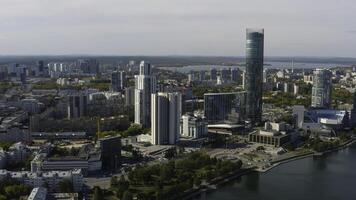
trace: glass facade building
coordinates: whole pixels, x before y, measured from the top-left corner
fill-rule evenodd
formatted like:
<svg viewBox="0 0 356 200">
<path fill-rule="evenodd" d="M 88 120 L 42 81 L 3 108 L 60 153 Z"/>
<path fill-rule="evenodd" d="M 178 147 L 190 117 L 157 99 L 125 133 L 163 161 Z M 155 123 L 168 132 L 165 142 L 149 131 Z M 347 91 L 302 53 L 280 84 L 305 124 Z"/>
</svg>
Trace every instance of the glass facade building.
<svg viewBox="0 0 356 200">
<path fill-rule="evenodd" d="M 204 94 L 204 114 L 206 118 L 209 123 L 224 123 L 230 120 L 233 114 L 234 122 L 237 122 L 245 119 L 246 92 L 236 92 L 234 93 L 208 93 Z"/>
<path fill-rule="evenodd" d="M 263 70 L 264 48 L 264 29 L 247 29 L 246 34 L 246 71 L 244 83 L 244 87 L 247 93 L 246 106 L 246 111 L 247 119 L 254 123 L 258 123 L 261 121 L 262 111 L 262 100 L 263 78 Z"/>
<path fill-rule="evenodd" d="M 316 69 L 314 72 L 313 82 L 312 95 L 312 99 L 311 106 L 317 108 L 329 108 L 331 105 L 331 93 L 332 89 L 331 78 L 331 72 L 330 70 L 322 69 Z"/>
</svg>

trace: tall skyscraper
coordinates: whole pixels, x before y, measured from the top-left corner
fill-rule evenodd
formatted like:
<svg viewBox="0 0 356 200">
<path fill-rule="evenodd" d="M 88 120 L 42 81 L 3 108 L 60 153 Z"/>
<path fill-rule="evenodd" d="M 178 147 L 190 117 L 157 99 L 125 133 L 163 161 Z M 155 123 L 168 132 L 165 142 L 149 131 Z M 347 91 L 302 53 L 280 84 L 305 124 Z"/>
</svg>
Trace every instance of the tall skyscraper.
<svg viewBox="0 0 356 200">
<path fill-rule="evenodd" d="M 140 64 L 140 74 L 135 76 L 135 123 L 141 125 L 145 127 L 149 127 L 151 123 L 151 94 L 156 93 L 156 77 L 152 75 L 151 74 L 151 64 L 144 61 L 143 60 Z"/>
<path fill-rule="evenodd" d="M 162 93 L 152 94 L 151 99 L 152 97 L 151 120 L 152 120 L 151 125 L 152 144 L 157 145 L 161 145 L 174 144 L 178 141 L 180 132 L 181 103 L 181 94 L 177 92 L 173 93 Z"/>
<path fill-rule="evenodd" d="M 102 169 L 110 171 L 114 171 L 119 167 L 121 155 L 121 137 L 119 136 L 116 136 L 112 137 L 107 137 L 99 139 L 99 144 L 101 152 L 102 165 Z"/>
<path fill-rule="evenodd" d="M 235 68 L 232 68 L 231 71 L 231 81 L 233 82 L 237 82 L 239 79 L 239 70 Z"/>
<path fill-rule="evenodd" d="M 253 123 L 258 123 L 261 121 L 262 111 L 262 105 L 263 73 L 264 48 L 264 29 L 247 29 L 246 40 L 247 38 L 246 45 L 246 73 L 244 83 L 244 87 L 247 93 L 247 101 L 246 110 L 247 118 Z"/>
<path fill-rule="evenodd" d="M 126 77 L 124 76 L 126 76 L 124 71 L 116 71 L 111 74 L 111 87 L 112 91 L 117 92 L 123 91 L 125 87 Z"/>
<path fill-rule="evenodd" d="M 222 81 L 225 83 L 228 79 L 229 72 L 230 71 L 226 69 L 222 69 L 221 72 L 220 76 Z"/>
<path fill-rule="evenodd" d="M 79 93 L 69 95 L 68 98 L 68 108 L 67 106 L 68 112 L 68 119 L 70 119 L 79 118 L 87 115 L 88 109 L 88 95 L 84 93 L 78 92 Z"/>
<path fill-rule="evenodd" d="M 203 70 L 199 72 L 199 81 L 202 82 L 206 79 L 205 78 L 206 75 L 204 70 Z"/>
<path fill-rule="evenodd" d="M 37 60 L 37 64 L 38 70 L 37 68 L 38 75 L 44 75 L 45 68 L 44 61 L 43 60 L 39 60 L 38 62 Z"/>
<path fill-rule="evenodd" d="M 351 110 L 351 111 L 350 115 L 351 113 L 350 120 L 350 124 L 352 127 L 356 127 L 356 93 L 354 93 L 353 102 L 353 106 Z"/>
<path fill-rule="evenodd" d="M 329 108 L 331 105 L 331 94 L 332 90 L 331 77 L 331 71 L 326 69 L 316 69 L 314 72 L 313 82 L 312 95 L 312 99 L 311 106 L 317 108 Z"/>
<path fill-rule="evenodd" d="M 210 70 L 210 79 L 213 80 L 217 80 L 217 70 L 214 68 Z"/>
<path fill-rule="evenodd" d="M 90 59 L 86 60 L 80 59 L 79 61 L 78 59 L 78 64 L 80 68 L 84 73 L 93 74 L 98 74 L 100 71 L 99 66 L 99 62 L 95 59 Z"/>
</svg>

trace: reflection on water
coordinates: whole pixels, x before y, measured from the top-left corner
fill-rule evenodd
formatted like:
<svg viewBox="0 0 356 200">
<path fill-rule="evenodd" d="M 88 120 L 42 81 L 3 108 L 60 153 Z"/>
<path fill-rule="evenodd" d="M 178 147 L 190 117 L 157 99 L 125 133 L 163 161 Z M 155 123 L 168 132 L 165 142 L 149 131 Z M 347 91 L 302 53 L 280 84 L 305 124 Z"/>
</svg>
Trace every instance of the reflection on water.
<svg viewBox="0 0 356 200">
<path fill-rule="evenodd" d="M 247 190 L 254 192 L 258 192 L 259 186 L 259 177 L 260 177 L 259 173 L 253 173 L 251 174 L 244 179 L 244 184 Z"/>
<path fill-rule="evenodd" d="M 313 162 L 316 169 L 317 170 L 326 170 L 327 168 L 327 160 L 324 156 L 322 157 L 313 158 L 313 161 L 315 162 Z"/>
</svg>

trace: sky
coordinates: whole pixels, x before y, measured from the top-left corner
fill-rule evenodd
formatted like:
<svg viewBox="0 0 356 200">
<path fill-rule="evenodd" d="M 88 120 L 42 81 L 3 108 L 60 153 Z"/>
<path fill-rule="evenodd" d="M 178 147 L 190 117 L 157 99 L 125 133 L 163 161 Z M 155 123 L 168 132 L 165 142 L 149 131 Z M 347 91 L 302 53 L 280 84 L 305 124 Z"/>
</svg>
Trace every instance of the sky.
<svg viewBox="0 0 356 200">
<path fill-rule="evenodd" d="M 245 36 L 246 28 L 265 28 L 265 56 L 307 56 L 338 57 L 356 57 L 356 0 L 350 0 L 0 0 L 0 55 L 35 55 L 42 54 L 55 55 L 82 54 L 105 55 L 190 55 L 213 56 L 245 56 Z"/>
</svg>

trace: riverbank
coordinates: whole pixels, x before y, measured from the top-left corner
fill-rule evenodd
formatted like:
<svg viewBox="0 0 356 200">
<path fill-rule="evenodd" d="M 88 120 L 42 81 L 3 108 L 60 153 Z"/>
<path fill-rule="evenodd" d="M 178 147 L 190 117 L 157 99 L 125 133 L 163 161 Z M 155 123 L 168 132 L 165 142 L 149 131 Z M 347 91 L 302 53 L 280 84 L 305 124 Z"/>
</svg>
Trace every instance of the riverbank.
<svg viewBox="0 0 356 200">
<path fill-rule="evenodd" d="M 224 176 L 221 176 L 213 179 L 209 182 L 205 184 L 200 185 L 198 188 L 194 188 L 190 190 L 185 192 L 187 194 L 182 197 L 183 200 L 188 200 L 196 198 L 201 195 L 205 195 L 208 191 L 216 190 L 220 185 L 225 184 L 243 176 L 254 172 L 263 173 L 267 172 L 272 169 L 280 165 L 299 160 L 311 157 L 318 156 L 326 155 L 326 154 L 344 149 L 356 143 L 356 139 L 352 138 L 336 147 L 323 152 L 307 152 L 289 157 L 277 160 L 271 162 L 271 166 L 267 168 L 261 169 L 263 168 L 253 167 L 239 170 L 230 173 Z"/>
<path fill-rule="evenodd" d="M 308 153 L 293 156 L 274 161 L 271 162 L 271 166 L 269 167 L 264 169 L 258 168 L 255 169 L 256 172 L 264 173 L 282 164 L 283 164 L 305 158 L 317 156 L 322 156 L 332 152 L 338 151 L 346 148 L 356 143 L 356 140 L 353 138 L 345 142 L 334 148 L 327 150 L 323 152 L 306 152 Z"/>
<path fill-rule="evenodd" d="M 237 180 L 226 184 L 213 191 L 208 193 L 199 200 L 234 200 L 238 199 L 259 200 L 301 200 L 312 200 L 321 199 L 325 200 L 346 199 L 354 199 L 356 192 L 354 188 L 356 181 L 356 171 L 352 170 L 356 167 L 356 144 L 351 147 L 316 158 L 310 157 L 298 160 L 281 165 L 272 170 L 267 173 L 253 173 L 245 175 Z"/>
<path fill-rule="evenodd" d="M 228 182 L 235 180 L 240 177 L 242 176 L 250 173 L 253 172 L 254 168 L 247 168 L 245 169 L 240 169 L 233 172 L 231 172 L 223 176 L 217 177 L 205 184 L 201 184 L 198 188 L 194 188 L 185 192 L 186 193 L 182 198 L 182 200 L 188 200 L 193 199 L 211 190 L 213 190 L 217 189 L 217 187 Z"/>
</svg>

